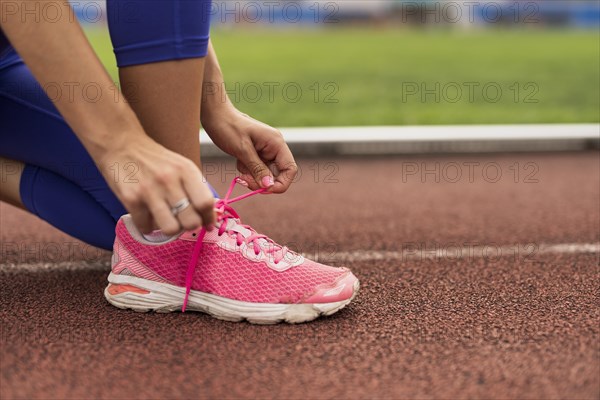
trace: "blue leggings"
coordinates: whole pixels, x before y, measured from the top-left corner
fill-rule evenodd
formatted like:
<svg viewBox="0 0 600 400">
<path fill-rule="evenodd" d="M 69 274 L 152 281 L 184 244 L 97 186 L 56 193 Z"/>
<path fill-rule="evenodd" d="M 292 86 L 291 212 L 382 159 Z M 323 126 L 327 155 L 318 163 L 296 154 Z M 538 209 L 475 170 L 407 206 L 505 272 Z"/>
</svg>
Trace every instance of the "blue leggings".
<svg viewBox="0 0 600 400">
<path fill-rule="evenodd" d="M 20 183 L 20 194 L 25 207 L 31 212 L 61 230 L 89 244 L 109 250 L 113 247 L 116 221 L 127 212 L 110 189 L 87 152 L 28 69 L 0 31 L 0 156 L 26 163 Z M 110 33 L 119 67 L 162 61 L 206 56 L 209 37 L 210 0 L 173 0 L 129 1 L 107 0 L 107 9 Z"/>
</svg>

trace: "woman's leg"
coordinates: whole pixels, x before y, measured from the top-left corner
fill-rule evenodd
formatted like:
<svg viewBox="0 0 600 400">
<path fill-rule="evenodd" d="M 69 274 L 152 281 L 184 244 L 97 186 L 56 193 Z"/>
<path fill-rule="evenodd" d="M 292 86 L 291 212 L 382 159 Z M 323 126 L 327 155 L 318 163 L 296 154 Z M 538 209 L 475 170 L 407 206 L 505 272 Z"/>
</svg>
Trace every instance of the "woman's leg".
<svg viewBox="0 0 600 400">
<path fill-rule="evenodd" d="M 114 237 L 114 224 L 126 211 L 110 190 L 86 151 L 16 54 L 12 52 L 8 57 L 14 59 L 0 73 L 0 118 L 3 122 L 0 132 L 0 156 L 24 163 L 19 182 L 19 196 L 15 196 L 14 185 L 0 189 L 10 195 L 11 203 L 24 205 L 27 209 L 65 232 L 92 244 L 109 249 Z M 157 141 L 199 163 L 199 143 L 198 139 L 203 69 L 203 60 L 208 46 L 208 21 L 210 1 L 204 0 L 196 2 L 167 0 L 148 2 L 120 2 L 130 7 L 134 5 L 134 20 L 127 20 L 124 16 L 111 20 L 111 34 L 122 47 L 116 49 L 126 87 L 125 91 L 144 125 Z"/>
<path fill-rule="evenodd" d="M 183 60 L 166 61 L 120 68 L 119 74 L 123 92 L 139 119 L 148 135 L 167 148 L 188 158 L 200 166 L 200 144 L 199 140 L 200 124 L 200 108 L 204 62 L 203 57 Z"/>
<path fill-rule="evenodd" d="M 21 162 L 7 159 L 0 157 L 0 179 L 1 184 L 0 195 L 0 200 L 19 208 L 26 209 L 21 199 L 20 192 L 20 183 L 25 165 Z"/>
<path fill-rule="evenodd" d="M 110 33 L 118 63 L 122 91 L 139 118 L 146 132 L 158 142 L 171 150 L 183 155 L 200 165 L 200 145 L 199 141 L 201 100 L 204 69 L 204 58 L 207 54 L 209 37 L 210 0 L 187 1 L 175 0 L 131 1 L 107 0 Z"/>
<path fill-rule="evenodd" d="M 0 199 L 26 209 L 66 233 L 90 244 L 110 250 L 115 235 L 114 230 L 116 222 L 126 211 L 111 191 L 88 154 L 24 64 L 12 53 L 13 63 L 0 71 L 0 155 L 2 159 L 2 181 Z"/>
<path fill-rule="evenodd" d="M 108 250 L 112 249 L 115 233 L 115 220 L 93 197 L 71 181 L 46 169 L 31 165 L 26 165 L 17 161 L 0 158 L 0 163 L 5 169 L 0 196 L 1 200 L 30 212 L 40 217 L 59 229 L 91 245 Z"/>
</svg>

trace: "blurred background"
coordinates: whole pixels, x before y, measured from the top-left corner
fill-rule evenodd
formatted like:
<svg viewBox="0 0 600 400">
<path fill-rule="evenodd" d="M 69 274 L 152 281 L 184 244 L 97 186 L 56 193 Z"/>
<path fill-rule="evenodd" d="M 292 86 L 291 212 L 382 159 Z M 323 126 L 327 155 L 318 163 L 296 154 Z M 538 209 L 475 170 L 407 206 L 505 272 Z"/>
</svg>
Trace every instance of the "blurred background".
<svg viewBox="0 0 600 400">
<path fill-rule="evenodd" d="M 591 123 L 600 121 L 600 1 L 503 0 L 455 1 L 348 0 L 343 1 L 292 0 L 236 1 L 214 1 L 211 7 L 212 39 L 223 67 L 230 97 L 240 109 L 275 126 L 298 127 L 325 126 L 548 123 Z M 74 7 L 99 55 L 116 81 L 117 73 L 106 25 L 105 4 L 97 1 L 77 1 Z"/>
<path fill-rule="evenodd" d="M 322 262 L 351 268 L 361 280 L 361 295 L 339 315 L 309 325 L 266 327 L 216 322 L 207 317 L 177 313 L 151 316 L 112 310 L 102 297 L 111 258 L 110 254 L 77 241 L 24 212 L 0 202 L 0 400 L 11 398 L 355 398 L 600 399 L 598 300 L 600 244 L 600 1 L 482 0 L 449 1 L 351 0 L 224 0 L 211 4 L 212 37 L 224 71 L 229 95 L 242 111 L 281 129 L 298 162 L 298 177 L 285 196 L 263 196 L 234 204 L 245 222 L 290 248 Z M 116 82 L 117 70 L 106 24 L 106 5 L 99 0 L 71 2 L 96 50 Z M 234 159 L 223 159 L 204 137 L 202 160 L 204 176 L 222 195 L 237 173 Z M 123 178 L 133 178 L 126 163 Z M 78 166 L 64 164 L 70 174 Z"/>
</svg>

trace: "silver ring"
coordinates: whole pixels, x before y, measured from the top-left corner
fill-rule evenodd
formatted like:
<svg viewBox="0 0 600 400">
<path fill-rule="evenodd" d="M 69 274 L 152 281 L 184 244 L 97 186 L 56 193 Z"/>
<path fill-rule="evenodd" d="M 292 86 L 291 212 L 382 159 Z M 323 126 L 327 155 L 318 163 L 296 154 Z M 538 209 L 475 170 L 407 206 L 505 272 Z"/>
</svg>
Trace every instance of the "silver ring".
<svg viewBox="0 0 600 400">
<path fill-rule="evenodd" d="M 171 213 L 175 216 L 176 216 L 182 212 L 190 206 L 191 204 L 188 198 L 183 198 L 174 205 L 171 209 Z"/>
</svg>

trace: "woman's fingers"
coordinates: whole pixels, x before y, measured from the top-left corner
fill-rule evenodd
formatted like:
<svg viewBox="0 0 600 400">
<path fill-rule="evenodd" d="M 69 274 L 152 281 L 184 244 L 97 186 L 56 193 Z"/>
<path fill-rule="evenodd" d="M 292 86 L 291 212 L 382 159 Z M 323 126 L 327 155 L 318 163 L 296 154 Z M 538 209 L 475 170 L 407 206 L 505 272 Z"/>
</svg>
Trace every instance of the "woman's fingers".
<svg viewBox="0 0 600 400">
<path fill-rule="evenodd" d="M 228 108 L 229 112 L 224 114 L 212 113 L 204 113 L 203 126 L 216 145 L 224 151 L 237 159 L 237 167 L 241 174 L 240 178 L 246 183 L 249 189 L 254 190 L 261 188 L 268 188 L 270 193 L 284 193 L 295 180 L 298 171 L 298 167 L 291 152 L 280 131 L 241 112 L 234 108 Z M 214 118 L 205 116 L 213 114 Z"/>
<path fill-rule="evenodd" d="M 202 179 L 202 175 L 195 165 L 191 161 L 189 166 L 185 162 L 183 167 L 170 169 L 166 167 L 158 174 L 150 173 L 143 178 L 152 183 L 142 184 L 143 188 L 134 194 L 127 205 L 136 226 L 144 233 L 148 233 L 158 228 L 167 235 L 173 235 L 183 230 L 193 230 L 202 226 L 208 226 L 215 223 L 214 198 L 212 193 Z"/>
<path fill-rule="evenodd" d="M 187 194 L 192 207 L 198 214 L 201 220 L 196 227 L 201 225 L 208 228 L 216 223 L 216 217 L 214 207 L 214 197 L 211 191 L 203 181 L 203 176 L 196 166 L 192 164 L 189 173 L 183 175 L 183 187 Z"/>
<path fill-rule="evenodd" d="M 170 206 L 171 212 L 177 220 L 181 228 L 185 230 L 192 230 L 197 228 L 202 225 L 202 219 L 190 200 L 189 196 L 184 189 L 181 181 L 176 181 L 167 189 L 167 202 Z"/>
<path fill-rule="evenodd" d="M 278 173 L 275 178 L 275 183 L 271 191 L 275 193 L 282 193 L 286 191 L 294 181 L 298 172 L 298 167 L 291 151 L 285 142 L 283 142 L 280 147 L 275 160 L 275 164 L 279 172 Z"/>
<path fill-rule="evenodd" d="M 245 146 L 243 152 L 238 155 L 238 169 L 242 174 L 241 178 L 249 184 L 249 188 L 253 190 L 260 188 L 268 188 L 271 193 L 282 193 L 286 191 L 294 181 L 298 171 L 298 167 L 292 154 L 282 135 L 278 131 L 274 130 L 270 134 L 268 142 L 261 150 L 257 150 L 254 144 Z"/>
<path fill-rule="evenodd" d="M 146 204 L 160 230 L 167 235 L 173 235 L 181 231 L 181 226 L 178 220 L 171 210 L 171 206 L 168 203 L 163 194 L 153 191 L 149 195 Z"/>
<path fill-rule="evenodd" d="M 240 177 L 242 184 L 246 187 L 251 190 L 256 190 L 260 188 L 260 186 L 255 182 L 253 177 L 248 168 L 238 159 L 237 162 L 237 169 L 240 173 Z"/>
<path fill-rule="evenodd" d="M 134 223 L 144 233 L 148 233 L 158 228 L 168 235 L 173 235 L 183 230 L 193 230 L 202 226 L 208 227 L 215 224 L 216 220 L 214 208 L 214 196 L 205 182 L 199 169 L 193 162 L 178 154 L 170 151 L 152 141 L 143 141 L 141 145 L 131 147 L 133 152 L 126 151 L 118 155 L 117 162 L 124 164 L 134 162 L 139 166 L 135 182 L 126 182 L 119 180 L 111 180 L 113 189 L 132 216 Z M 108 169 L 105 173 L 110 177 Z"/>
<path fill-rule="evenodd" d="M 155 223 L 153 218 L 148 208 L 144 204 L 140 204 L 139 206 L 134 207 L 130 207 L 129 211 L 132 217 L 134 223 L 142 233 L 147 234 L 151 232 L 155 229 Z"/>
<path fill-rule="evenodd" d="M 212 193 L 203 181 L 202 175 L 198 169 L 193 163 L 189 162 L 177 169 L 177 173 L 167 179 L 163 179 L 164 190 L 158 190 L 150 199 L 152 203 L 149 207 L 160 229 L 167 234 L 175 234 L 182 230 L 193 230 L 202 226 L 207 227 L 215 223 L 214 198 Z"/>
<path fill-rule="evenodd" d="M 250 188 L 254 190 L 261 188 L 269 188 L 274 185 L 274 181 L 272 173 L 257 152 L 252 142 L 248 141 L 238 158 L 238 169 L 243 174 L 242 179 L 248 183 Z"/>
</svg>

